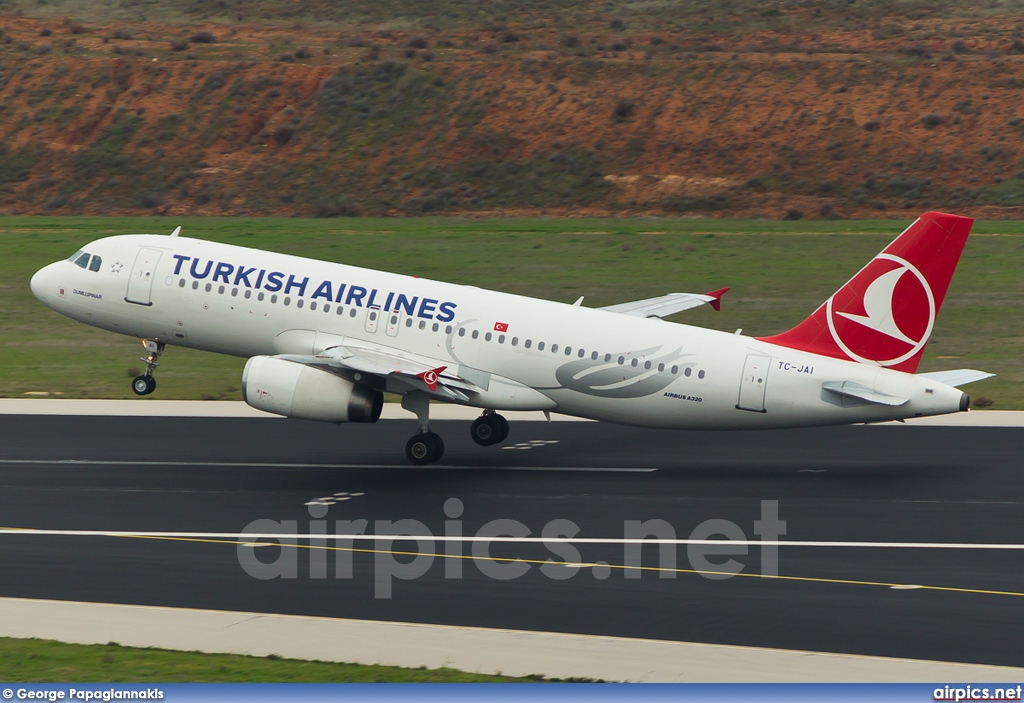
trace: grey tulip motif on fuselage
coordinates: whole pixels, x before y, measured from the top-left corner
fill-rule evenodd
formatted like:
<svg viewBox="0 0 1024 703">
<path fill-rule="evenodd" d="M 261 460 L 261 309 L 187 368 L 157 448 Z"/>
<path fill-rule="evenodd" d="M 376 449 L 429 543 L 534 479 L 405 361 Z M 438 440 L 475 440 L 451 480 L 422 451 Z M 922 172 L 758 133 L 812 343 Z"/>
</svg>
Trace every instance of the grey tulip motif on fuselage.
<svg viewBox="0 0 1024 703">
<path fill-rule="evenodd" d="M 660 356 L 655 356 L 662 347 L 656 347 L 637 351 L 613 353 L 607 362 L 603 356 L 596 360 L 585 358 L 566 363 L 557 368 L 555 374 L 557 382 L 564 388 L 593 396 L 609 398 L 637 398 L 661 392 L 679 376 L 671 372 L 671 366 L 677 366 L 679 372 L 688 367 L 694 367 L 694 363 L 678 363 L 684 358 L 693 354 L 682 354 L 680 348 Z M 662 364 L 664 370 L 658 371 Z M 634 358 L 638 364 L 633 365 Z M 624 363 L 619 363 L 621 357 Z"/>
</svg>

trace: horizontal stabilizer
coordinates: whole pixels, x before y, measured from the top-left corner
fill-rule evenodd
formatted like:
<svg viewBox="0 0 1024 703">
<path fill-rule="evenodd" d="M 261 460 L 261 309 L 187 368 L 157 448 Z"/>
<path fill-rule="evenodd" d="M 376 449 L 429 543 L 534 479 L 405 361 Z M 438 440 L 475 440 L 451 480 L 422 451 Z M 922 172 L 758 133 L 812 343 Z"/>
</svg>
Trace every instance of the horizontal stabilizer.
<svg viewBox="0 0 1024 703">
<path fill-rule="evenodd" d="M 989 378 L 994 377 L 996 374 L 970 369 L 957 369 L 955 370 L 921 373 L 915 375 L 939 382 L 953 387 L 957 387 Z"/>
<path fill-rule="evenodd" d="M 890 406 L 901 406 L 910 401 L 906 398 L 902 398 L 883 393 L 857 383 L 848 381 L 823 382 L 822 386 L 824 390 L 843 396 L 857 398 L 872 403 Z"/>
<path fill-rule="evenodd" d="M 706 294 L 674 293 L 653 298 L 607 306 L 599 309 L 642 318 L 655 317 L 663 318 L 676 313 L 703 305 L 709 304 L 716 310 L 720 310 L 721 296 L 730 289 L 724 288 Z"/>
</svg>

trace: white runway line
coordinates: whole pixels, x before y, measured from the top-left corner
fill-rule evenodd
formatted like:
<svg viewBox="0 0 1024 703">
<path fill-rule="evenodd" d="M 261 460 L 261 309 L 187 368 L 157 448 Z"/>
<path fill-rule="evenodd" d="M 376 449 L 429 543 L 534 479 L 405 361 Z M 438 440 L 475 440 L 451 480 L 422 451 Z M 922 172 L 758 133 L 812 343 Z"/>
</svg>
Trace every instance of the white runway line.
<svg viewBox="0 0 1024 703">
<path fill-rule="evenodd" d="M 259 540 L 322 541 L 428 541 L 449 543 L 580 544 L 613 545 L 644 544 L 651 545 L 715 545 L 866 549 L 911 549 L 1024 551 L 1024 544 L 987 543 L 837 541 L 785 540 L 755 540 L 627 538 L 543 537 L 415 535 L 391 534 L 326 534 L 243 532 L 155 531 L 79 530 L 57 530 L 34 528 L 0 527 L 0 535 L 17 536 L 103 537 L 153 538 L 160 539 L 208 539 L 250 542 Z"/>
<path fill-rule="evenodd" d="M 253 462 L 157 461 L 55 459 L 0 459 L 0 465 L 86 466 L 141 466 L 166 467 L 241 468 L 318 469 L 390 469 L 423 471 L 440 470 L 479 471 L 574 472 L 619 473 L 649 473 L 658 472 L 659 468 L 647 467 L 577 467 L 545 466 L 534 467 L 526 466 L 474 466 L 440 465 L 416 466 L 409 464 L 338 464 Z"/>
</svg>

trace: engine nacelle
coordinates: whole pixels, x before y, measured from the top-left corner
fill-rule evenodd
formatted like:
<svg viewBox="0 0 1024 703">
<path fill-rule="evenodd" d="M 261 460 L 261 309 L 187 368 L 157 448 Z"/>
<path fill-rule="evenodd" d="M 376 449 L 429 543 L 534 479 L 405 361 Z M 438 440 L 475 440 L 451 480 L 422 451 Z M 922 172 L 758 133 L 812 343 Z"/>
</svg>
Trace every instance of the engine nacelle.
<svg viewBox="0 0 1024 703">
<path fill-rule="evenodd" d="M 249 359 L 243 372 L 242 385 L 243 398 L 247 404 L 259 410 L 289 417 L 328 422 L 376 422 L 381 415 L 383 404 L 382 392 L 355 384 L 332 373 L 299 363 L 267 356 L 256 356 Z"/>
</svg>

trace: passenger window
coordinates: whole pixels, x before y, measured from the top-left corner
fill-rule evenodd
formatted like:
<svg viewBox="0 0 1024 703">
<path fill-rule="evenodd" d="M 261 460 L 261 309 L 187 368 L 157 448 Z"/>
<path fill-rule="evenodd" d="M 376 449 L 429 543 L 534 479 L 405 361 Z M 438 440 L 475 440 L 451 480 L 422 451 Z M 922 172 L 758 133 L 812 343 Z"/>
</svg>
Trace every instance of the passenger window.
<svg viewBox="0 0 1024 703">
<path fill-rule="evenodd" d="M 326 313 L 329 313 L 330 311 L 330 305 L 325 303 L 323 307 L 323 311 Z"/>
<path fill-rule="evenodd" d="M 545 342 L 541 341 L 540 343 L 539 341 L 537 347 L 538 351 L 543 351 L 545 347 Z"/>
<path fill-rule="evenodd" d="M 89 270 L 97 273 L 100 269 L 102 264 L 102 260 L 100 256 L 94 254 L 89 265 Z"/>
<path fill-rule="evenodd" d="M 78 266 L 83 269 L 87 268 L 90 259 L 90 255 L 86 253 L 82 253 L 74 262 Z"/>
<path fill-rule="evenodd" d="M 298 298 L 296 303 L 297 307 L 298 308 L 302 308 L 304 305 L 304 301 L 302 298 Z"/>
<path fill-rule="evenodd" d="M 634 368 L 638 366 L 638 360 L 637 358 L 633 358 L 631 362 L 632 367 L 634 367 Z"/>
<path fill-rule="evenodd" d="M 513 337 L 511 341 L 511 345 L 514 347 L 518 346 L 518 337 Z"/>
<path fill-rule="evenodd" d="M 220 284 L 218 291 L 219 294 L 224 294 L 225 290 L 225 286 L 221 285 Z"/>
<path fill-rule="evenodd" d="M 238 288 L 236 287 L 234 287 L 231 292 L 232 297 L 237 297 L 238 292 Z"/>
<path fill-rule="evenodd" d="M 623 356 L 619 356 L 618 359 L 618 363 L 619 365 L 623 365 L 625 362 L 625 357 Z"/>
<path fill-rule="evenodd" d="M 479 336 L 479 332 L 478 330 L 474 330 L 472 333 L 472 337 L 473 339 L 477 339 Z"/>
<path fill-rule="evenodd" d="M 453 328 L 451 325 L 447 325 L 445 331 L 446 334 L 451 334 Z"/>
<path fill-rule="evenodd" d="M 290 306 L 290 304 L 291 300 L 289 296 L 285 296 L 283 300 L 283 304 L 286 306 Z"/>
<path fill-rule="evenodd" d="M 258 301 L 262 302 L 265 298 L 265 295 L 263 291 L 259 292 L 257 297 Z"/>
<path fill-rule="evenodd" d="M 310 310 L 314 312 L 317 308 L 317 303 L 313 300 L 310 305 Z"/>
<path fill-rule="evenodd" d="M 212 284 L 211 283 L 207 283 L 205 286 L 205 291 L 207 292 L 211 292 L 212 288 Z"/>
<path fill-rule="evenodd" d="M 405 326 L 408 328 L 412 328 L 413 322 L 412 318 L 407 318 L 405 322 Z M 422 328 L 425 323 L 421 323 L 421 330 Z"/>
<path fill-rule="evenodd" d="M 552 354 L 553 353 L 557 353 L 558 348 L 558 344 L 553 344 L 551 347 Z"/>
<path fill-rule="evenodd" d="M 249 290 L 247 289 L 244 294 L 245 299 L 250 299 L 252 294 L 251 290 Z"/>
<path fill-rule="evenodd" d="M 684 371 L 684 376 L 689 377 L 690 376 L 692 372 L 691 368 L 687 367 Z M 673 374 L 677 373 L 677 367 L 673 366 L 672 371 Z"/>
<path fill-rule="evenodd" d="M 658 366 L 658 371 L 660 372 L 664 372 L 665 367 L 664 363 L 660 363 Z"/>
<path fill-rule="evenodd" d="M 532 342 L 532 340 L 528 339 L 524 342 L 524 348 L 528 349 L 531 348 Z"/>
<path fill-rule="evenodd" d="M 343 306 L 339 306 L 336 310 L 336 314 L 339 315 L 343 315 L 344 311 L 344 310 Z"/>
<path fill-rule="evenodd" d="M 460 336 L 465 336 L 466 332 L 465 328 L 460 328 L 458 334 Z"/>
<path fill-rule="evenodd" d="M 591 355 L 592 360 L 597 360 L 599 355 L 598 356 L 598 352 L 594 351 Z"/>
<path fill-rule="evenodd" d="M 585 355 L 585 350 L 581 349 L 579 349 L 578 352 L 578 357 L 582 359 Z"/>
<path fill-rule="evenodd" d="M 644 367 L 645 369 L 650 370 L 652 366 L 652 362 L 650 361 L 646 361 Z"/>
<path fill-rule="evenodd" d="M 272 304 L 276 304 L 278 299 L 278 296 L 275 294 L 271 296 L 271 302 Z"/>
<path fill-rule="evenodd" d="M 498 343 L 500 344 L 504 344 L 505 340 L 505 335 L 499 335 L 498 338 Z"/>
<path fill-rule="evenodd" d="M 610 353 L 606 353 L 604 358 L 605 362 L 607 362 L 611 361 L 612 356 Z"/>
<path fill-rule="evenodd" d="M 432 330 L 433 332 L 437 332 L 439 329 L 439 324 L 435 322 L 432 326 Z"/>
<path fill-rule="evenodd" d="M 179 282 L 179 286 L 180 288 L 184 288 L 186 284 L 186 283 L 185 279 L 180 279 Z"/>
<path fill-rule="evenodd" d="M 489 332 L 485 334 L 485 341 L 489 342 L 492 338 L 492 334 L 493 333 Z"/>
<path fill-rule="evenodd" d="M 699 379 L 703 379 L 705 376 L 705 372 L 704 370 L 700 370 L 698 373 L 698 377 Z"/>
<path fill-rule="evenodd" d="M 353 318 L 357 315 L 357 309 L 354 307 L 350 309 L 350 317 L 354 317 Z"/>
</svg>

